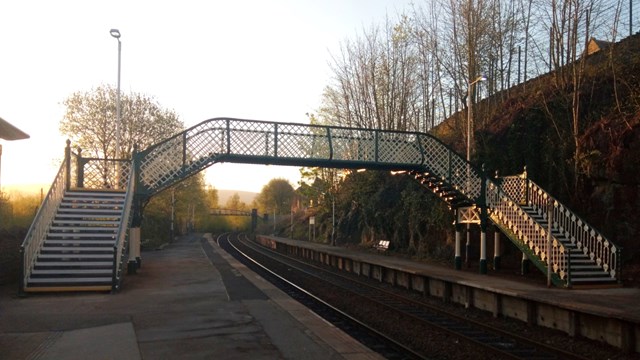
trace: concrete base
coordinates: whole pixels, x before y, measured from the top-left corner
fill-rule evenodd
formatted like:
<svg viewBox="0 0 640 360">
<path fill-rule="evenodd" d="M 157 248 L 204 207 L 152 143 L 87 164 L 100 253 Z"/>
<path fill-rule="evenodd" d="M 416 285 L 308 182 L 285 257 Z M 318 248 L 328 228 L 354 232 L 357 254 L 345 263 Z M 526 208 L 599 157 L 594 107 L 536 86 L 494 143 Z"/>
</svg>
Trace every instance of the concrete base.
<svg viewBox="0 0 640 360">
<path fill-rule="evenodd" d="M 524 275 L 528 274 L 529 272 L 530 262 L 527 258 L 527 260 L 523 259 L 521 263 L 521 274 Z"/>
<path fill-rule="evenodd" d="M 129 261 L 127 264 L 127 274 L 130 275 L 136 274 L 137 266 L 137 265 L 136 261 Z"/>
<path fill-rule="evenodd" d="M 462 268 L 462 257 L 460 256 L 456 256 L 454 259 L 454 266 L 455 270 L 461 270 Z"/>
<path fill-rule="evenodd" d="M 487 274 L 487 261 L 486 259 L 482 259 L 480 260 L 479 269 L 479 273 L 482 274 Z"/>
<path fill-rule="evenodd" d="M 500 270 L 501 268 L 501 257 L 499 256 L 494 256 L 493 263 L 495 271 L 496 270 Z"/>
</svg>

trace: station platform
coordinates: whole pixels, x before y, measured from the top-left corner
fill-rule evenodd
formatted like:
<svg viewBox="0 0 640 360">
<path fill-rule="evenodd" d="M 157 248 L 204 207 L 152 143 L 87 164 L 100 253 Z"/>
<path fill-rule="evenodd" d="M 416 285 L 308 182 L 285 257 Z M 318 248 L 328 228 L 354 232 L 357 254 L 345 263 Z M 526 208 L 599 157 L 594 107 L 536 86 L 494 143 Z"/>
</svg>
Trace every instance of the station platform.
<svg viewBox="0 0 640 360">
<path fill-rule="evenodd" d="M 581 336 L 605 342 L 631 353 L 640 351 L 640 289 L 635 288 L 581 289 L 557 288 L 531 282 L 502 278 L 497 271 L 486 275 L 465 271 L 457 271 L 450 267 L 419 262 L 374 251 L 367 251 L 271 236 L 258 236 L 257 241 L 280 252 L 316 261 L 354 273 L 433 296 L 442 297 L 444 301 L 459 303 L 466 307 L 473 307 L 492 312 L 494 316 L 512 317 L 529 323 L 563 331 L 572 336 Z"/>
<path fill-rule="evenodd" d="M 49 294 L 43 293 L 18 299 L 16 287 L 0 286 L 0 359 L 205 359 L 210 358 L 235 359 L 381 359 L 381 357 L 317 316 L 266 281 L 260 278 L 221 250 L 210 236 L 191 236 L 184 237 L 161 250 L 143 252 L 143 266 L 136 275 L 125 276 L 122 291 L 115 295 L 95 293 Z"/>
</svg>

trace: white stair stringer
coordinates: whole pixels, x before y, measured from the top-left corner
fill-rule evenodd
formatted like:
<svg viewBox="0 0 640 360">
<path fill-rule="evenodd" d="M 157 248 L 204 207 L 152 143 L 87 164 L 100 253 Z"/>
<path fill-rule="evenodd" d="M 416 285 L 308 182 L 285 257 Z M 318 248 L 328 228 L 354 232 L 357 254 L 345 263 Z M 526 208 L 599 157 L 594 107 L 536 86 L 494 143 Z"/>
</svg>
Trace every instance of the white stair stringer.
<svg viewBox="0 0 640 360">
<path fill-rule="evenodd" d="M 114 266 L 114 253 L 119 227 L 123 217 L 126 195 L 124 191 L 66 191 L 50 226 L 25 285 L 25 291 L 108 291 L 112 289 Z"/>
</svg>

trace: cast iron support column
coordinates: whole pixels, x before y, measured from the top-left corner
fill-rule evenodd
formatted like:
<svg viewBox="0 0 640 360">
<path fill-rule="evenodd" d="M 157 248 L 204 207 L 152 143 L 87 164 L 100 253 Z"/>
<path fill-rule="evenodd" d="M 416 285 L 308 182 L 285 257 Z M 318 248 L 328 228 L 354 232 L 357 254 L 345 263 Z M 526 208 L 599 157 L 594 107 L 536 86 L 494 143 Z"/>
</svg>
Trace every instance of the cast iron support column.
<svg viewBox="0 0 640 360">
<path fill-rule="evenodd" d="M 500 270 L 501 266 L 501 248 L 500 233 L 497 227 L 494 227 L 494 269 L 496 270 Z"/>
<path fill-rule="evenodd" d="M 486 232 L 487 230 L 488 216 L 486 198 L 486 183 L 487 181 L 485 172 L 485 168 L 484 163 L 482 167 L 481 184 L 481 192 L 480 197 L 478 203 L 480 206 L 480 225 L 481 229 L 480 248 L 480 259 L 479 270 L 480 274 L 487 274 L 487 247 Z"/>
<path fill-rule="evenodd" d="M 134 170 L 134 190 L 133 194 L 129 194 L 129 196 L 133 196 L 132 207 L 133 214 L 129 231 L 129 255 L 127 269 L 127 274 L 135 274 L 137 269 L 141 268 L 141 252 L 140 229 L 142 220 L 143 204 L 142 196 L 138 194 L 140 177 L 140 169 L 137 158 L 138 149 L 136 144 L 134 146 L 131 165 Z"/>
<path fill-rule="evenodd" d="M 456 219 L 455 230 L 456 230 L 455 237 L 455 249 L 454 266 L 455 270 L 462 270 L 461 244 L 462 232 L 463 228 L 462 224 L 458 223 L 458 219 Z M 456 211 L 456 218 L 458 217 L 457 215 L 458 209 Z"/>
<path fill-rule="evenodd" d="M 522 253 L 521 268 L 521 274 L 524 275 L 528 274 L 529 272 L 529 260 L 525 252 Z"/>
</svg>

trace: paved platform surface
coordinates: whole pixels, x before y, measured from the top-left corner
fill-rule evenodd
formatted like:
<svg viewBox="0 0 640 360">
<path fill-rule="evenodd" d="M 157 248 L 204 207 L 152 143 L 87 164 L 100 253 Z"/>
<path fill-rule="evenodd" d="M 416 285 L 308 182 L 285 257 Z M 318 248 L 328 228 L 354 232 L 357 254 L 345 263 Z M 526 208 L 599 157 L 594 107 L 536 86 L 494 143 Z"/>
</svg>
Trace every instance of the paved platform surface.
<svg viewBox="0 0 640 360">
<path fill-rule="evenodd" d="M 123 290 L 116 295 L 92 293 L 60 294 L 35 294 L 23 299 L 16 297 L 16 287 L 0 287 L 0 359 L 289 359 L 378 359 L 382 358 L 317 316 L 257 276 L 219 249 L 212 239 L 189 235 L 159 251 L 143 252 L 143 268 L 135 275 L 125 277 Z"/>
<path fill-rule="evenodd" d="M 634 288 L 586 289 L 565 289 L 553 287 L 549 288 L 544 284 L 539 284 L 526 281 L 517 281 L 501 278 L 499 274 L 491 271 L 486 275 L 465 271 L 456 271 L 451 267 L 422 263 L 380 253 L 368 252 L 292 239 L 268 236 L 278 241 L 296 246 L 300 246 L 339 256 L 343 256 L 367 263 L 377 264 L 415 274 L 421 274 L 434 278 L 441 279 L 507 295 L 526 299 L 605 317 L 621 319 L 640 325 L 640 307 L 638 303 L 640 296 L 640 289 Z"/>
</svg>

